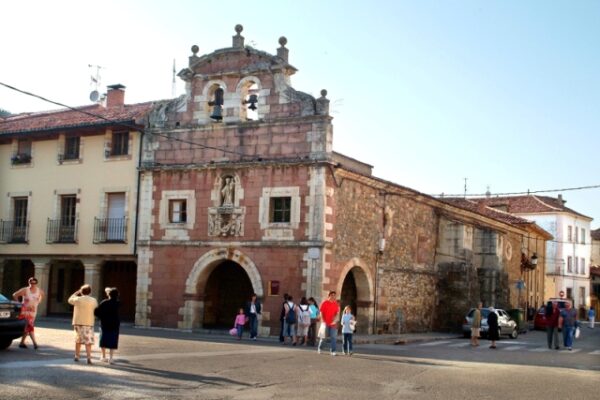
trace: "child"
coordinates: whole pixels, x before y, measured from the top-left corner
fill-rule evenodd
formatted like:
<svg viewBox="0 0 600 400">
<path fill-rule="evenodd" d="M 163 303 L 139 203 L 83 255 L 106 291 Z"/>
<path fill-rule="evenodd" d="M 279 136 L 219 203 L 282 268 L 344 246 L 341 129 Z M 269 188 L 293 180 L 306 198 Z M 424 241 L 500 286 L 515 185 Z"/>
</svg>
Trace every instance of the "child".
<svg viewBox="0 0 600 400">
<path fill-rule="evenodd" d="M 241 340 L 242 335 L 244 326 L 246 322 L 246 314 L 245 316 L 244 308 L 239 308 L 239 313 L 236 317 L 234 324 L 234 326 L 237 330 L 237 340 Z"/>
<path fill-rule="evenodd" d="M 355 328 L 356 320 L 352 314 L 352 310 L 350 306 L 346 306 L 341 319 L 343 339 L 343 354 L 352 356 L 353 352 L 353 347 L 352 342 L 353 332 Z"/>
</svg>

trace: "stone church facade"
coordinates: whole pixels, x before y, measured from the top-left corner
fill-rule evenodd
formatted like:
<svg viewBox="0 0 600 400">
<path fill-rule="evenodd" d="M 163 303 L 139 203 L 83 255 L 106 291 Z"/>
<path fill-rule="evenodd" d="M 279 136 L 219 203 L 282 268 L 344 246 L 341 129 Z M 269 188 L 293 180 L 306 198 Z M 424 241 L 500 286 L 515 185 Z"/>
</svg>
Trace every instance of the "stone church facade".
<svg viewBox="0 0 600 400">
<path fill-rule="evenodd" d="M 411 189 L 371 176 L 371 166 L 333 151 L 333 127 L 326 90 L 317 98 L 292 88 L 291 77 L 297 70 L 288 62 L 287 39 L 280 38 L 276 56 L 245 45 L 239 24 L 231 46 L 199 57 L 197 46 L 193 46 L 188 66 L 177 75 L 186 82 L 186 94 L 177 99 L 157 103 L 150 116 L 144 138 L 140 186 L 136 325 L 192 330 L 230 328 L 239 308 L 255 292 L 264 305 L 260 333 L 277 335 L 283 293 L 290 293 L 297 303 L 302 296 L 323 300 L 329 290 L 336 290 L 342 305 L 352 304 L 358 319 L 358 333 L 385 333 L 456 328 L 456 318 L 440 312 L 440 302 L 459 297 L 461 310 L 480 298 L 480 281 L 469 281 L 467 270 L 485 268 L 502 271 L 481 279 L 508 282 L 523 271 L 511 269 L 517 257 L 507 260 L 504 244 L 513 241 L 519 248 L 532 226 L 449 202 L 444 202 Z M 465 256 L 466 230 L 475 241 L 479 232 L 494 232 L 496 259 L 484 262 L 471 257 L 468 263 L 454 265 L 452 260 Z M 512 303 L 509 289 L 489 299 L 504 306 Z M 456 284 L 444 286 L 448 268 L 457 268 Z M 447 245 L 457 243 L 460 236 L 464 247 Z"/>
</svg>

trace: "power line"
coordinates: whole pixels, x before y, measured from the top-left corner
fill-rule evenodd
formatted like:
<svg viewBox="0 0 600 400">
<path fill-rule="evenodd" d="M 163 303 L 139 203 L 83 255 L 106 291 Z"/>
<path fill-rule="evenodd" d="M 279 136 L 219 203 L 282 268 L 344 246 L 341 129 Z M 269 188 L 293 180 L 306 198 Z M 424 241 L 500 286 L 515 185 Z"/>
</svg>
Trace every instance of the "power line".
<svg viewBox="0 0 600 400">
<path fill-rule="evenodd" d="M 93 113 L 74 107 L 55 101 L 49 99 L 44 97 L 15 87 L 4 83 L 0 81 L 0 85 L 23 94 L 33 97 L 58 106 L 67 108 L 67 109 L 99 119 L 120 126 L 126 127 L 138 131 L 178 142 L 191 145 L 192 146 L 198 146 L 191 149 L 210 149 L 232 154 L 238 155 L 242 157 L 246 156 L 245 154 L 235 151 L 213 146 L 206 145 L 195 142 L 177 138 L 175 137 L 146 130 L 138 126 L 133 125 L 110 119 L 97 114 Z"/>
<path fill-rule="evenodd" d="M 594 189 L 600 188 L 600 184 L 598 185 L 592 185 L 576 187 L 565 188 L 555 189 L 549 189 L 532 191 L 528 190 L 525 192 L 513 192 L 497 193 L 489 194 L 491 193 L 473 194 L 446 194 L 444 193 L 431 195 L 434 197 L 438 197 L 442 198 L 447 197 L 488 197 L 490 198 L 502 196 L 525 195 L 540 193 L 560 192 L 569 191 L 581 190 Z"/>
</svg>

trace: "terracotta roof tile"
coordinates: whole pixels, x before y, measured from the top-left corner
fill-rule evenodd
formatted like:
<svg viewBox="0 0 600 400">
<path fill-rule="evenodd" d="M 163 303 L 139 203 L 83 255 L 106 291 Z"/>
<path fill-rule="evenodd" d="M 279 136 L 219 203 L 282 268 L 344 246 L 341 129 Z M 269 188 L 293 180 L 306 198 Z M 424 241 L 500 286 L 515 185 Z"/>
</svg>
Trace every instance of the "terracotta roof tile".
<svg viewBox="0 0 600 400">
<path fill-rule="evenodd" d="M 460 198 L 441 198 L 440 200 L 447 203 L 482 215 L 494 219 L 513 225 L 519 225 L 530 224 L 533 222 L 499 210 L 494 209 L 483 204 L 480 204 L 475 200 Z"/>
<path fill-rule="evenodd" d="M 498 208 L 513 214 L 533 214 L 548 213 L 567 212 L 587 218 L 591 218 L 575 211 L 565 206 L 566 201 L 561 199 L 547 196 L 529 195 L 523 196 L 511 196 L 501 197 L 479 198 L 474 198 L 469 200 L 484 204 L 489 207 Z"/>
<path fill-rule="evenodd" d="M 593 240 L 600 240 L 600 227 L 599 229 L 593 230 L 591 232 L 591 236 Z"/>
<path fill-rule="evenodd" d="M 30 113 L 23 113 L 9 116 L 8 118 L 0 119 L 0 135 L 5 135 L 13 133 L 22 133 L 38 131 L 43 131 L 85 126 L 102 125 L 112 122 L 136 121 L 137 123 L 141 123 L 141 119 L 149 112 L 153 104 L 151 101 L 146 103 L 141 103 L 107 108 L 101 105 L 95 105 L 79 107 L 74 110 L 69 109 L 65 110 L 59 110 Z"/>
</svg>

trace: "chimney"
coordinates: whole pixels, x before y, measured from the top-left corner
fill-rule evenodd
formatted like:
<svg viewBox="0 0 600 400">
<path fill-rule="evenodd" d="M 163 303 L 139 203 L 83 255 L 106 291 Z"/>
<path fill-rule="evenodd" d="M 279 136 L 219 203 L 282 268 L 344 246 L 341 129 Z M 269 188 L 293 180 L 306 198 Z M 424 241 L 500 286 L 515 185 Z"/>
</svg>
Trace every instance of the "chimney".
<svg viewBox="0 0 600 400">
<path fill-rule="evenodd" d="M 566 203 L 566 200 L 563 199 L 562 194 L 558 194 L 557 198 L 559 202 L 563 205 Z"/>
<path fill-rule="evenodd" d="M 107 94 L 106 107 L 124 106 L 125 86 L 118 84 L 107 86 Z"/>
</svg>

